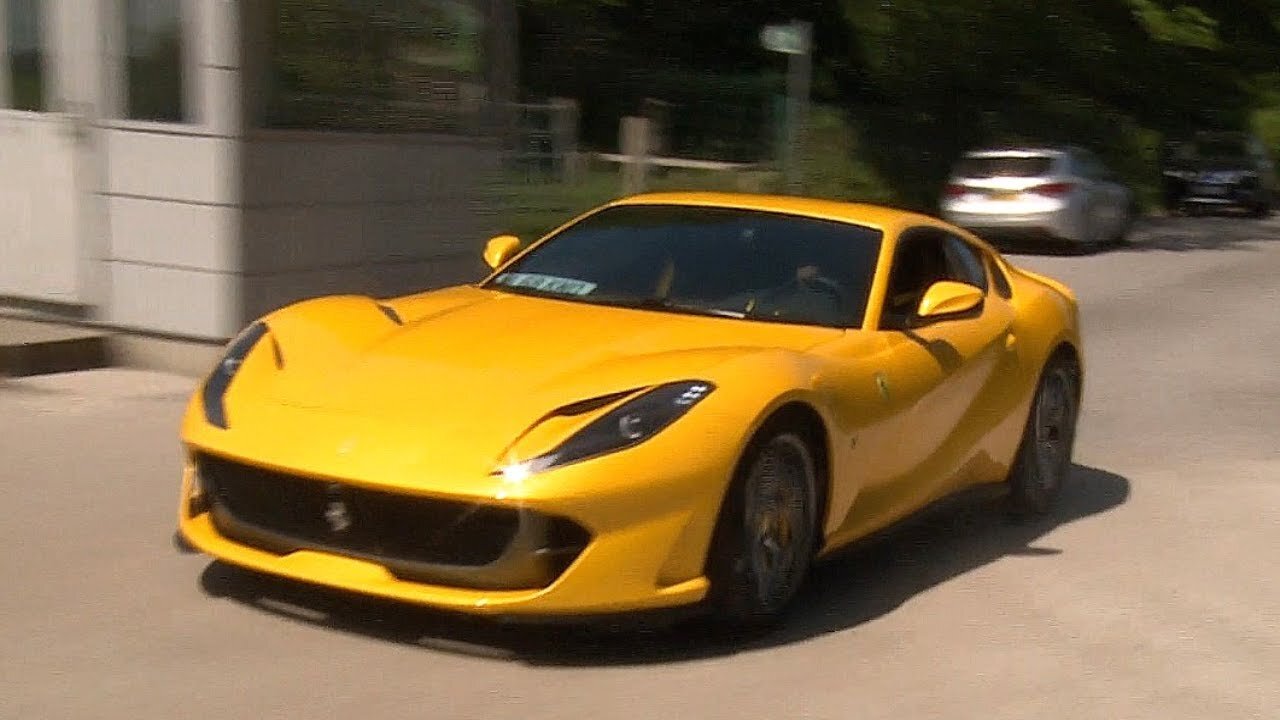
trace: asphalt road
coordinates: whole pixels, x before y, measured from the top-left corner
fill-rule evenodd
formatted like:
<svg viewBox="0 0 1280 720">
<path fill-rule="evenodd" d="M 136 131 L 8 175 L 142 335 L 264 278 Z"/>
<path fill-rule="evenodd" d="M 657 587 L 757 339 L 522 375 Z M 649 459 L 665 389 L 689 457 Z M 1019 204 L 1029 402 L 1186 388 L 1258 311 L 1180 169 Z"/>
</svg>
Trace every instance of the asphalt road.
<svg viewBox="0 0 1280 720">
<path fill-rule="evenodd" d="M 610 635 L 473 626 L 390 605 L 341 598 L 262 580 L 171 549 L 179 459 L 175 429 L 191 380 L 117 369 L 9 382 L 0 388 L 0 718 L 540 718 L 1072 718 L 1274 718 L 1280 715 L 1280 468 L 1280 220 L 1218 219 L 1160 220 L 1143 228 L 1131 247 L 1086 257 L 1015 256 L 1016 260 L 1070 281 L 1082 296 L 1089 372 L 1074 476 L 1061 513 L 1036 527 L 1011 525 L 983 505 L 967 506 L 907 527 L 818 573 L 794 622 L 767 639 L 727 644 L 690 630 Z"/>
</svg>

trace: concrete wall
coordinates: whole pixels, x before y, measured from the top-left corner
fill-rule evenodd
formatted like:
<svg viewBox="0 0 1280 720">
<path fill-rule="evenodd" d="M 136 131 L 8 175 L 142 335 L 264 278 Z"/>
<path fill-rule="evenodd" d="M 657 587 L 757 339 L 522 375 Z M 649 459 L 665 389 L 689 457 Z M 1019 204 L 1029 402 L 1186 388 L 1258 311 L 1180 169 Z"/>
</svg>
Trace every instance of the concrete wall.
<svg viewBox="0 0 1280 720">
<path fill-rule="evenodd" d="M 105 319 L 117 326 L 191 336 L 215 338 L 234 334 L 239 325 L 238 183 L 237 142 L 230 138 L 113 128 L 104 130 L 104 148 L 107 159 L 107 175 L 102 197 L 105 207 L 108 243 L 109 294 L 103 307 Z"/>
<path fill-rule="evenodd" d="M 245 317 L 252 317 L 298 299 L 327 293 L 350 292 L 393 295 L 479 279 L 485 272 L 480 250 L 493 229 L 483 198 L 483 184 L 497 168 L 500 153 L 493 142 L 459 137 L 375 135 L 281 131 L 251 132 L 244 145 L 243 269 Z"/>
<path fill-rule="evenodd" d="M 241 199 L 239 137 L 242 127 L 239 105 L 239 35 L 233 31 L 239 21 L 236 3 L 184 0 L 184 98 L 189 115 L 189 122 L 165 123 L 118 120 L 122 105 L 123 32 L 118 22 L 105 35 L 106 114 L 99 125 L 102 172 L 100 198 L 103 205 L 107 288 L 102 304 L 104 319 L 116 326 L 194 337 L 221 338 L 234 334 L 241 326 L 239 206 Z"/>
</svg>

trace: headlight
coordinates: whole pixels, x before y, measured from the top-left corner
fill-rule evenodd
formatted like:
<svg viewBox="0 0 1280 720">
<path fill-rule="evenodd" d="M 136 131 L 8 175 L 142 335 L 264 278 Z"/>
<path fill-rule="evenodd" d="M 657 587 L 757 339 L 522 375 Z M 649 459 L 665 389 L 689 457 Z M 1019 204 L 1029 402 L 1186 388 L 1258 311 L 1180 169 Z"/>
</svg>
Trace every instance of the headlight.
<svg viewBox="0 0 1280 720">
<path fill-rule="evenodd" d="M 610 411 L 580 430 L 550 452 L 528 461 L 503 468 L 502 473 L 513 480 L 547 469 L 626 449 L 642 443 L 654 436 L 681 417 L 715 390 L 713 383 L 702 381 L 681 381 L 658 386 Z"/>
<path fill-rule="evenodd" d="M 201 470 L 199 463 L 192 462 L 191 483 L 188 499 L 189 514 L 193 517 L 202 514 L 208 510 L 211 500 Z"/>
<path fill-rule="evenodd" d="M 247 355 L 266 334 L 269 328 L 262 322 L 256 322 L 247 328 L 229 344 L 226 352 L 205 383 L 203 390 L 203 403 L 206 420 L 213 425 L 224 429 L 228 428 L 223 400 L 230 383 Z"/>
</svg>

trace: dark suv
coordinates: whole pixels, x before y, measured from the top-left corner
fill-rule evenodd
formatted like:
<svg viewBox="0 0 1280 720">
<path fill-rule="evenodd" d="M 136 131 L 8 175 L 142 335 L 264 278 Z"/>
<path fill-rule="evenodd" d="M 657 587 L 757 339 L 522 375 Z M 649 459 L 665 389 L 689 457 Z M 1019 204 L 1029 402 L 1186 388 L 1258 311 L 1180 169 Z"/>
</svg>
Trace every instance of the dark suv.
<svg viewBox="0 0 1280 720">
<path fill-rule="evenodd" d="M 1162 164 L 1166 205 L 1172 209 L 1196 213 L 1208 208 L 1241 208 L 1258 217 L 1268 216 L 1278 196 L 1275 167 L 1264 145 L 1258 138 L 1244 133 L 1204 132 L 1196 135 L 1193 141 L 1166 145 Z"/>
</svg>

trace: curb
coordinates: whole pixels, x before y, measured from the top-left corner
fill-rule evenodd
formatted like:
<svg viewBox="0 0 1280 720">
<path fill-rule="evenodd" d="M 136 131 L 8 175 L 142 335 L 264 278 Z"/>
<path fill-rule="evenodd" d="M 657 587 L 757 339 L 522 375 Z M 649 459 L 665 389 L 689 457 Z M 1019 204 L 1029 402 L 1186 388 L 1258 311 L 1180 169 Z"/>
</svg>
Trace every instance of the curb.
<svg viewBox="0 0 1280 720">
<path fill-rule="evenodd" d="M 4 379 L 117 367 L 162 372 L 192 377 L 203 377 L 217 362 L 225 346 L 225 340 L 206 340 L 169 337 L 23 312 L 9 312 L 0 304 L 0 385 Z"/>
<path fill-rule="evenodd" d="M 50 324 L 7 320 L 0 330 L 0 378 L 13 378 L 103 368 L 111 365 L 111 351 L 107 334 L 70 331 Z"/>
</svg>

